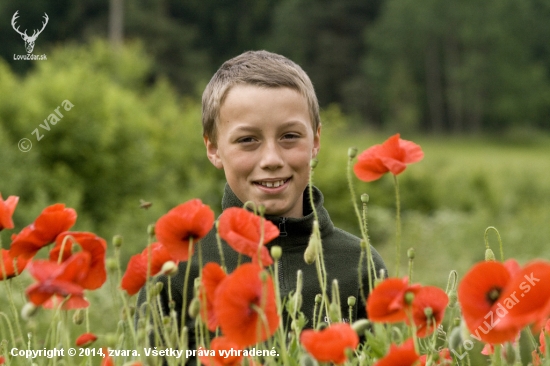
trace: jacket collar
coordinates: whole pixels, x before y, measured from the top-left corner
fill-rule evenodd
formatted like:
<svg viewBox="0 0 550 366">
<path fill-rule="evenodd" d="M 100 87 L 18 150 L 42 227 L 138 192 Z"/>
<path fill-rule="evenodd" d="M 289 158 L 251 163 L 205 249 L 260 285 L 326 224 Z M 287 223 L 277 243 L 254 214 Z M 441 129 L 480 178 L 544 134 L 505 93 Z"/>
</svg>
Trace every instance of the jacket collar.
<svg viewBox="0 0 550 366">
<path fill-rule="evenodd" d="M 268 246 L 276 244 L 284 247 L 293 246 L 306 245 L 313 229 L 313 223 L 315 218 L 311 206 L 309 196 L 309 187 L 306 187 L 303 197 L 304 217 L 298 218 L 291 218 L 266 215 L 266 218 L 276 225 L 282 233 L 286 232 L 286 236 L 281 235 L 272 242 L 268 244 Z M 314 186 L 312 188 L 314 205 L 317 211 L 322 238 L 331 233 L 335 229 L 326 209 L 323 207 L 324 197 L 319 189 Z M 242 207 L 243 203 L 239 200 L 227 183 L 226 183 L 222 200 L 222 209 L 224 210 L 230 207 Z"/>
</svg>

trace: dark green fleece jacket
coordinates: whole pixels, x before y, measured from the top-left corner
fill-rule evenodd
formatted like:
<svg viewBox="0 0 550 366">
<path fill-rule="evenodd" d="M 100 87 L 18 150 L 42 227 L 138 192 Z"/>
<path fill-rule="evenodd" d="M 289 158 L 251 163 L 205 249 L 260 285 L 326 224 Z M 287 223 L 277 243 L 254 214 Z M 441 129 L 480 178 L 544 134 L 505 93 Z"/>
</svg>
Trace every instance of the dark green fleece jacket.
<svg viewBox="0 0 550 366">
<path fill-rule="evenodd" d="M 304 218 L 292 218 L 265 216 L 280 229 L 279 237 L 267 244 L 268 249 L 275 244 L 282 248 L 282 256 L 279 262 L 279 275 L 280 293 L 283 298 L 296 288 L 297 270 L 303 271 L 303 303 L 301 310 L 308 320 L 306 327 L 312 327 L 315 296 L 321 293 L 316 271 L 315 264 L 307 265 L 304 260 L 304 253 L 313 229 L 314 215 L 311 209 L 308 188 L 303 195 Z M 366 318 L 365 304 L 361 300 L 358 272 L 360 253 L 360 238 L 335 227 L 323 205 L 324 199 L 321 191 L 314 187 L 313 191 L 315 207 L 318 215 L 325 263 L 328 279 L 327 292 L 330 298 L 330 285 L 333 279 L 338 279 L 342 316 L 349 322 L 349 308 L 346 301 L 350 295 L 357 299 L 353 312 L 353 321 L 359 318 Z M 221 263 L 214 228 L 198 243 L 202 248 L 203 264 L 210 262 Z M 175 309 L 178 313 L 178 318 L 181 322 L 181 315 L 183 284 L 187 262 L 181 262 L 178 273 L 172 279 L 172 298 L 175 302 Z M 195 250 L 191 266 L 187 297 L 187 305 L 192 301 L 194 278 L 199 277 L 197 250 Z M 238 255 L 228 244 L 223 243 L 225 261 L 229 274 L 237 267 Z M 242 207 L 242 204 L 226 183 L 222 204 L 224 210 L 230 207 Z M 164 289 L 160 295 L 164 314 L 168 314 L 167 278 L 162 277 L 158 280 L 165 283 Z M 189 349 L 196 349 L 194 342 L 194 321 L 186 314 L 185 323 L 189 329 L 190 341 Z M 371 247 L 376 273 L 383 269 L 387 271 L 383 260 L 375 249 Z M 368 276 L 365 263 L 363 265 L 362 274 L 363 288 L 368 292 Z M 143 289 L 138 296 L 138 307 L 146 299 Z"/>
</svg>

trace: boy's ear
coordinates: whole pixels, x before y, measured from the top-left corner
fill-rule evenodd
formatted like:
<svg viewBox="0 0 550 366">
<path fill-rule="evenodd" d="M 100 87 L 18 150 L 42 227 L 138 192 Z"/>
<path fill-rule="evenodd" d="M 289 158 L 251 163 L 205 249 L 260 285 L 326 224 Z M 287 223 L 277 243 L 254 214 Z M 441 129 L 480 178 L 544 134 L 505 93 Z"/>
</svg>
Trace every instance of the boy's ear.
<svg viewBox="0 0 550 366">
<path fill-rule="evenodd" d="M 210 161 L 215 167 L 219 169 L 223 169 L 223 164 L 218 153 L 218 149 L 217 144 L 216 144 L 210 140 L 207 136 L 203 137 L 207 152 L 207 156 Z"/>
<path fill-rule="evenodd" d="M 321 131 L 321 127 L 320 124 L 314 136 L 314 141 L 313 145 L 312 158 L 315 158 L 319 152 L 320 148 L 320 139 Z"/>
</svg>

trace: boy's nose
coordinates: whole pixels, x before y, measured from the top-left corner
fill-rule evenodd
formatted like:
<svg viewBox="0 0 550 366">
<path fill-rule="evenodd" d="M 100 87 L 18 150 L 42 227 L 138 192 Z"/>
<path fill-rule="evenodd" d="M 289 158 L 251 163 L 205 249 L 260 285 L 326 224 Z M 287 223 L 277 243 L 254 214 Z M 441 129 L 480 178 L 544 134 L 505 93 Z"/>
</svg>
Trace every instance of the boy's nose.
<svg viewBox="0 0 550 366">
<path fill-rule="evenodd" d="M 260 166 L 263 169 L 274 170 L 284 166 L 284 161 L 280 147 L 275 144 L 268 143 L 264 145 L 261 153 Z"/>
</svg>

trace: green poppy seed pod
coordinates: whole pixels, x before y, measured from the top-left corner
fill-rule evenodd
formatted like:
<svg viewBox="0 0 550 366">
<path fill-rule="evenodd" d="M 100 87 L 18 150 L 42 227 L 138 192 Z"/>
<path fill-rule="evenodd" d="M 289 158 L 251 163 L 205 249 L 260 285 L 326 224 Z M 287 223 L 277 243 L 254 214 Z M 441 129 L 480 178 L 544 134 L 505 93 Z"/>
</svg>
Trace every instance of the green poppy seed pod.
<svg viewBox="0 0 550 366">
<path fill-rule="evenodd" d="M 318 164 L 318 160 L 315 158 L 314 158 L 310 160 L 310 165 L 311 169 L 315 169 Z"/>
<path fill-rule="evenodd" d="M 427 319 L 431 319 L 433 316 L 433 309 L 431 307 L 428 307 L 424 308 L 424 313 Z"/>
<path fill-rule="evenodd" d="M 348 157 L 351 159 L 355 158 L 357 154 L 358 149 L 355 147 L 350 147 L 348 150 Z"/>
<path fill-rule="evenodd" d="M 317 294 L 315 297 L 315 302 L 316 304 L 320 304 L 322 300 L 322 296 L 321 294 Z"/>
<path fill-rule="evenodd" d="M 365 193 L 363 194 L 362 194 L 360 198 L 361 198 L 361 202 L 365 204 L 369 202 L 369 195 Z"/>
<path fill-rule="evenodd" d="M 365 332 L 369 330 L 371 324 L 369 320 L 365 319 L 361 319 L 356 321 L 351 325 L 351 326 L 354 331 L 360 336 L 363 336 Z"/>
<path fill-rule="evenodd" d="M 260 276 L 259 276 L 262 282 L 264 283 L 268 280 L 269 276 L 269 273 L 265 270 L 264 270 L 260 272 Z"/>
<path fill-rule="evenodd" d="M 409 291 L 410 292 L 406 292 L 404 297 L 406 305 L 411 305 L 413 301 L 415 296 L 414 293 Z"/>
<path fill-rule="evenodd" d="M 407 252 L 407 255 L 410 260 L 413 260 L 415 257 L 415 249 L 413 248 L 409 248 Z"/>
<path fill-rule="evenodd" d="M 495 261 L 495 256 L 493 252 L 490 248 L 487 248 L 485 252 L 485 261 Z"/>
<path fill-rule="evenodd" d="M 153 236 L 155 235 L 155 224 L 150 224 L 149 226 L 148 224 L 147 230 L 147 234 L 152 237 Z"/>
<path fill-rule="evenodd" d="M 38 307 L 32 303 L 28 302 L 23 307 L 21 311 L 21 318 L 22 316 L 23 320 L 27 320 L 31 318 L 31 317 L 35 315 L 39 308 L 40 307 Z"/>
<path fill-rule="evenodd" d="M 340 307 L 335 303 L 334 302 L 329 305 L 329 316 L 331 323 L 338 322 L 342 321 L 341 320 Z"/>
<path fill-rule="evenodd" d="M 77 309 L 73 315 L 73 322 L 75 325 L 79 325 L 83 323 L 85 317 L 83 312 L 82 309 Z"/>
<path fill-rule="evenodd" d="M 107 258 L 105 262 L 106 269 L 110 272 L 114 272 L 117 271 L 118 267 L 118 261 L 114 258 Z"/>
<path fill-rule="evenodd" d="M 190 317 L 193 319 L 194 319 L 199 315 L 200 311 L 200 302 L 199 298 L 195 297 L 191 302 L 189 306 L 188 312 Z"/>
<path fill-rule="evenodd" d="M 308 353 L 304 353 L 300 358 L 299 363 L 300 366 L 318 366 L 318 364 L 316 360 L 311 357 Z"/>
<path fill-rule="evenodd" d="M 308 245 L 305 251 L 304 252 L 304 261 L 308 264 L 313 264 L 317 258 L 319 245 L 320 247 L 319 239 L 315 231 L 311 234 Z"/>
<path fill-rule="evenodd" d="M 150 291 L 150 295 L 151 297 L 155 297 L 159 295 L 162 292 L 164 285 L 162 282 L 156 282 Z"/>
<path fill-rule="evenodd" d="M 273 259 L 278 260 L 281 258 L 282 254 L 282 249 L 280 246 L 276 245 L 275 245 L 271 248 L 270 252 Z"/>
<path fill-rule="evenodd" d="M 113 246 L 116 248 L 120 248 L 122 246 L 123 242 L 123 237 L 120 235 L 114 235 L 113 238 Z"/>
<path fill-rule="evenodd" d="M 347 300 L 348 306 L 352 307 L 355 306 L 356 302 L 356 297 L 354 296 L 349 296 Z"/>
<path fill-rule="evenodd" d="M 178 272 L 178 265 L 176 265 L 176 263 L 172 261 L 168 261 L 164 263 L 161 269 L 160 273 L 165 275 L 171 277 L 177 274 Z"/>
</svg>

